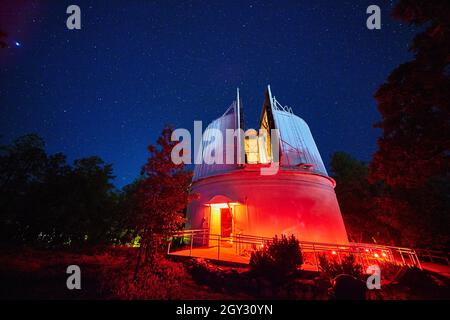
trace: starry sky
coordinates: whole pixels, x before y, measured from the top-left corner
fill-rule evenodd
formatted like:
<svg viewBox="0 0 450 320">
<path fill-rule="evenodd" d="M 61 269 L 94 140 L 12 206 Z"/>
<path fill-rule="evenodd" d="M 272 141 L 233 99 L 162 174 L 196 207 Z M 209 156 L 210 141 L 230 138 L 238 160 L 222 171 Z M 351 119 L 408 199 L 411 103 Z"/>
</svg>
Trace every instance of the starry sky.
<svg viewBox="0 0 450 320">
<path fill-rule="evenodd" d="M 48 152 L 64 152 L 70 161 L 86 156 L 97 155 L 113 165 L 116 185 L 120 187 L 135 180 L 147 157 L 146 145 L 154 142 L 165 124 L 193 130 L 193 120 L 203 120 L 205 125 L 222 114 L 235 98 L 235 91 L 239 86 L 243 102 L 246 128 L 257 128 L 266 85 L 271 84 L 272 92 L 283 105 L 288 105 L 309 124 L 324 161 L 328 166 L 331 153 L 344 150 L 368 162 L 376 148 L 376 140 L 381 132 L 372 126 L 379 118 L 373 94 L 396 66 L 413 58 L 407 48 L 417 30 L 391 18 L 390 13 L 395 1 L 370 0 L 264 1 L 175 1 L 171 0 L 87 1 L 29 1 L 7 0 L 0 3 L 0 29 L 8 34 L 6 41 L 9 47 L 0 50 L 0 129 L 1 143 L 6 143 L 23 134 L 34 132 L 45 138 Z M 382 30 L 367 30 L 366 25 L 366 8 L 373 3 L 379 5 L 382 13 Z M 81 9 L 81 30 L 67 30 L 66 25 L 66 7 L 76 3 Z"/>
</svg>

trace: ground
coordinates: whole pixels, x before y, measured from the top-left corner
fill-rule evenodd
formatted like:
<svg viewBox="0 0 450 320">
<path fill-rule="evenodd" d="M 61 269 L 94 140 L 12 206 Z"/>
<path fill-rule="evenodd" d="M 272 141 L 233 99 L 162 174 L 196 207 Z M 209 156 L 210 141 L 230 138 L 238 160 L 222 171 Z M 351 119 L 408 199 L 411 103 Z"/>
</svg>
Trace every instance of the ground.
<svg viewBox="0 0 450 320">
<path fill-rule="evenodd" d="M 148 286 L 128 287 L 134 267 L 135 248 L 109 248 L 93 248 L 68 251 L 64 250 L 41 250 L 26 248 L 0 249 L 0 299 L 107 299 L 140 298 L 211 299 L 328 299 L 329 280 L 322 275 L 308 271 L 301 271 L 283 284 L 273 285 L 267 279 L 253 278 L 246 268 L 240 268 L 233 266 L 217 266 L 200 259 L 180 258 L 165 262 L 162 274 L 167 274 L 171 277 L 170 284 L 172 291 L 168 289 L 161 295 L 141 291 L 150 290 Z M 399 282 L 382 286 L 382 290 L 370 292 L 369 297 L 373 299 L 450 299 L 450 281 L 447 277 L 428 271 L 406 273 Z M 82 273 L 82 290 L 67 290 L 66 285 L 66 267 L 73 264 L 79 265 Z M 147 277 L 146 271 L 142 268 L 140 276 L 154 284 L 153 278 Z M 164 285 L 166 280 L 157 278 L 159 288 Z M 125 287 L 117 291 L 117 286 L 125 283 Z M 126 295 L 121 294 L 125 291 Z"/>
</svg>

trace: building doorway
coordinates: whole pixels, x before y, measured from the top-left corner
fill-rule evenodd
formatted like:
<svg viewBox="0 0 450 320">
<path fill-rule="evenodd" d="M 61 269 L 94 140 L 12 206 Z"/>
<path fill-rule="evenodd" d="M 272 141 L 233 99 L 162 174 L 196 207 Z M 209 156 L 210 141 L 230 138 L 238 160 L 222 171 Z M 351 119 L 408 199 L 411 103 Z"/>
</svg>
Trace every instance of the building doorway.
<svg viewBox="0 0 450 320">
<path fill-rule="evenodd" d="M 231 209 L 229 208 L 220 208 L 221 224 L 221 236 L 224 237 L 230 237 L 232 233 L 232 218 Z"/>
<path fill-rule="evenodd" d="M 206 228 L 209 228 L 209 235 L 208 246 L 213 247 L 218 246 L 220 240 L 220 245 L 226 247 L 232 245 L 233 241 L 232 237 L 235 233 L 236 213 L 235 209 L 239 204 L 239 203 L 221 195 L 216 195 L 206 204 L 209 208 L 209 217 L 205 211 L 205 218 L 207 222 L 205 224 Z"/>
</svg>

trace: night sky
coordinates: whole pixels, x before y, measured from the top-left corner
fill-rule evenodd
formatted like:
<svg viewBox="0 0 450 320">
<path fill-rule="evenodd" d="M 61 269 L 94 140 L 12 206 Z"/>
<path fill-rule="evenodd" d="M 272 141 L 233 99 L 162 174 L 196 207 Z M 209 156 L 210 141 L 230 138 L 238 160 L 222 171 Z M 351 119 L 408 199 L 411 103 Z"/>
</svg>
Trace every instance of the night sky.
<svg viewBox="0 0 450 320">
<path fill-rule="evenodd" d="M 413 57 L 407 48 L 417 30 L 391 18 L 392 1 L 360 1 L 196 1 L 192 2 L 131 0 L 127 1 L 14 1 L 0 3 L 0 29 L 7 33 L 9 48 L 0 49 L 0 127 L 1 143 L 7 143 L 20 135 L 35 132 L 44 137 L 49 153 L 64 152 L 71 160 L 96 154 L 114 166 L 115 182 L 118 187 L 135 180 L 147 157 L 146 145 L 154 142 L 165 123 L 192 130 L 194 120 L 203 120 L 205 125 L 222 114 L 235 98 L 236 87 L 240 88 L 243 101 L 246 128 L 257 127 L 266 84 L 270 84 L 273 93 L 281 103 L 293 107 L 295 113 L 307 121 L 326 165 L 333 151 L 346 151 L 367 162 L 376 148 L 376 139 L 380 132 L 372 127 L 379 118 L 373 94 L 394 68 Z M 378 4 L 382 11 L 382 29 L 371 31 L 366 28 L 366 8 L 371 4 Z M 75 3 L 81 7 L 82 30 L 66 29 L 66 7 Z"/>
</svg>

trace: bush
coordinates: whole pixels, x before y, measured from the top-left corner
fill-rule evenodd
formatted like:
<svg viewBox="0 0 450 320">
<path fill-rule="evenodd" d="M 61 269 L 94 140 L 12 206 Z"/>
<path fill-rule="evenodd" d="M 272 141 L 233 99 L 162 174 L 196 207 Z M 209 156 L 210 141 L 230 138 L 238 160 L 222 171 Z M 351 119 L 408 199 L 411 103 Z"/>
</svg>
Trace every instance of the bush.
<svg viewBox="0 0 450 320">
<path fill-rule="evenodd" d="M 153 263 L 141 266 L 136 280 L 133 280 L 134 268 L 128 266 L 115 273 L 107 275 L 104 280 L 104 285 L 112 294 L 115 298 L 128 300 L 135 299 L 178 299 L 182 298 L 182 281 L 186 278 L 186 274 L 182 265 L 178 263 L 172 262 L 162 257 L 158 257 Z"/>
<path fill-rule="evenodd" d="M 249 265 L 251 272 L 258 276 L 266 277 L 272 280 L 282 279 L 290 274 L 294 273 L 303 262 L 303 258 L 299 241 L 292 235 L 289 237 L 283 235 L 279 239 L 276 235 L 272 241 L 259 250 L 252 252 Z"/>
<path fill-rule="evenodd" d="M 340 259 L 342 261 L 338 261 L 335 256 L 331 258 L 325 254 L 319 254 L 319 266 L 320 270 L 326 274 L 330 278 L 334 278 L 339 275 L 344 274 L 350 275 L 356 278 L 361 279 L 363 275 L 363 267 L 361 264 L 357 263 L 355 255 L 351 254 L 346 255 Z"/>
</svg>

